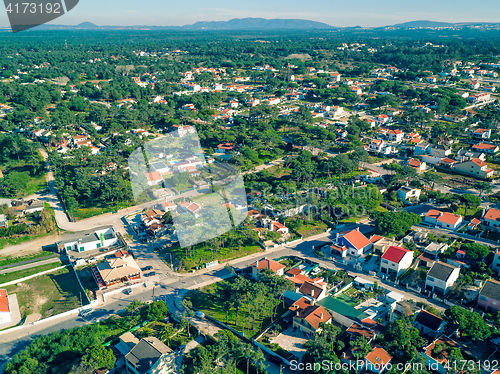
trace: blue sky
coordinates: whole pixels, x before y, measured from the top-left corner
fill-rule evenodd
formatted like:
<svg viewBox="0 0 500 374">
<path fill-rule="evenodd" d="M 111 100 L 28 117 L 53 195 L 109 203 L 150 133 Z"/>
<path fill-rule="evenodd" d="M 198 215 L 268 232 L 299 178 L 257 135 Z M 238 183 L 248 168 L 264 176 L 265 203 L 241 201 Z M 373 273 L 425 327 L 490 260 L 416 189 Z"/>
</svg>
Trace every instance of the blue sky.
<svg viewBox="0 0 500 374">
<path fill-rule="evenodd" d="M 270 18 L 298 18 L 324 22 L 334 26 L 382 26 L 415 20 L 428 20 L 448 22 L 500 22 L 500 0 L 480 0 L 472 2 L 468 0 L 311 0 L 198 0 L 171 1 L 165 0 L 81 0 L 71 12 L 51 23 L 73 25 L 86 21 L 92 22 L 98 25 L 180 25 L 189 24 L 199 21 L 223 21 L 235 18 L 255 17 Z M 8 20 L 5 12 L 0 12 L 0 25 L 8 26 Z"/>
</svg>

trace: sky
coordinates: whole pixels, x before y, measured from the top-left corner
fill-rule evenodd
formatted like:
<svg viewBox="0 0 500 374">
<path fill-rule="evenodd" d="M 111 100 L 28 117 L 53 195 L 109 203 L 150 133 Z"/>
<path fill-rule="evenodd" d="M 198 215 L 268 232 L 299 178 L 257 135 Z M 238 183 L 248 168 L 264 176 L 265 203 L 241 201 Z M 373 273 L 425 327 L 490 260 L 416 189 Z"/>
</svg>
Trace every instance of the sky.
<svg viewBox="0 0 500 374">
<path fill-rule="evenodd" d="M 304 19 L 322 22 L 338 27 L 356 26 L 373 27 L 390 25 L 417 20 L 428 20 L 444 22 L 500 22 L 500 0 L 477 0 L 473 2 L 469 0 L 298 0 L 188 0 L 180 1 L 158 0 L 80 0 L 78 5 L 70 12 L 50 23 L 56 24 L 75 25 L 86 21 L 101 25 L 151 25 L 176 26 L 194 23 L 198 21 L 225 21 L 235 18 L 257 17 L 268 18 Z M 0 12 L 0 26 L 9 25 L 6 12 Z"/>
</svg>

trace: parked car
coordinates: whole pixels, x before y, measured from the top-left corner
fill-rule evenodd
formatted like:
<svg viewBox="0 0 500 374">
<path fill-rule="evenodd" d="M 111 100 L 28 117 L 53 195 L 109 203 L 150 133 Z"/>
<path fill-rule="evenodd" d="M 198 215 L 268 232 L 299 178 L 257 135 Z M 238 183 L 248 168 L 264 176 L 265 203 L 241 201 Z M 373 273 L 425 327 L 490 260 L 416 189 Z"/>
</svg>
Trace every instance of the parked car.
<svg viewBox="0 0 500 374">
<path fill-rule="evenodd" d="M 157 272 L 154 271 L 144 274 L 145 277 L 148 277 L 156 275 L 156 273 Z"/>
<path fill-rule="evenodd" d="M 186 345 L 182 345 L 180 346 L 176 349 L 176 353 L 179 354 L 183 352 L 186 347 Z"/>
<path fill-rule="evenodd" d="M 153 267 L 151 266 L 147 266 L 140 269 L 143 271 L 148 271 L 153 269 Z"/>
<path fill-rule="evenodd" d="M 200 318 L 204 318 L 205 316 L 205 314 L 204 313 L 200 311 L 197 311 L 193 314 L 197 317 Z"/>
<path fill-rule="evenodd" d="M 129 295 L 133 293 L 133 292 L 132 288 L 128 288 L 124 290 L 125 293 Z"/>
<path fill-rule="evenodd" d="M 91 309 L 84 309 L 79 312 L 79 316 L 84 317 L 92 313 L 93 311 L 93 309 L 89 308 Z"/>
<path fill-rule="evenodd" d="M 272 355 L 269 357 L 269 361 L 274 364 L 279 366 L 280 365 L 282 364 L 282 359 L 276 356 Z"/>
</svg>

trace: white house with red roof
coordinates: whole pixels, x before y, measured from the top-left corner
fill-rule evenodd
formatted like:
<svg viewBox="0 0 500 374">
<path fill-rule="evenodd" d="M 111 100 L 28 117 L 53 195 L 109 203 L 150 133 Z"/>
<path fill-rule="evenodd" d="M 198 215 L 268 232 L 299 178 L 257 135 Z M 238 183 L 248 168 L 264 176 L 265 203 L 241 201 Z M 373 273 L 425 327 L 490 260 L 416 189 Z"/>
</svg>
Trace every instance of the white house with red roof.
<svg viewBox="0 0 500 374">
<path fill-rule="evenodd" d="M 330 324 L 332 320 L 331 315 L 321 306 L 313 304 L 315 302 L 303 297 L 296 301 L 289 309 L 294 313 L 293 322 L 293 327 L 296 328 L 305 333 L 313 333 L 321 331 L 320 323 Z"/>
<path fill-rule="evenodd" d="M 497 145 L 488 143 L 486 143 L 483 142 L 472 146 L 473 151 L 480 152 L 488 153 L 489 154 L 493 154 L 499 151 L 500 149 Z"/>
<path fill-rule="evenodd" d="M 0 325 L 6 324 L 12 322 L 12 318 L 11 309 L 7 292 L 5 289 L 0 289 Z"/>
<path fill-rule="evenodd" d="M 485 139 L 489 139 L 491 135 L 491 129 L 487 129 L 479 128 L 475 130 L 474 130 L 472 134 L 474 138 Z"/>
<path fill-rule="evenodd" d="M 485 226 L 491 229 L 491 228 L 495 230 L 500 230 L 500 210 L 495 208 L 491 208 L 486 211 L 483 211 L 483 214 L 482 221 L 484 225 Z"/>
<path fill-rule="evenodd" d="M 403 141 L 405 134 L 405 133 L 400 130 L 394 129 L 395 130 L 390 129 L 386 131 L 386 136 L 388 140 L 394 142 L 399 143 Z"/>
<path fill-rule="evenodd" d="M 146 173 L 147 182 L 149 186 L 152 186 L 160 184 L 163 182 L 163 179 L 161 175 L 158 171 L 152 171 L 154 172 Z"/>
<path fill-rule="evenodd" d="M 380 270 L 381 273 L 386 274 L 390 276 L 394 276 L 398 277 L 407 269 L 412 265 L 413 259 L 413 251 L 401 247 L 395 246 L 390 246 L 386 251 L 381 257 Z"/>
<path fill-rule="evenodd" d="M 494 170 L 488 167 L 488 164 L 482 160 L 478 158 L 470 160 L 454 165 L 455 170 L 459 171 L 460 173 L 480 178 L 485 179 L 491 178 L 494 174 Z"/>
<path fill-rule="evenodd" d="M 453 230 L 460 226 L 463 220 L 463 217 L 459 215 L 447 212 L 442 212 L 438 210 L 431 209 L 427 213 L 424 218 L 424 222 L 430 223 L 440 227 Z"/>
<path fill-rule="evenodd" d="M 283 277 L 285 266 L 278 262 L 271 259 L 264 257 L 264 259 L 259 260 L 254 263 L 250 265 L 252 269 L 252 277 L 257 280 L 264 269 L 269 269 L 278 275 Z"/>
<path fill-rule="evenodd" d="M 390 118 L 387 114 L 380 114 L 375 117 L 375 121 L 380 125 L 385 124 L 388 122 L 389 122 Z"/>
<path fill-rule="evenodd" d="M 360 232 L 358 228 L 353 230 L 346 233 L 339 233 L 333 244 L 335 244 L 341 248 L 345 246 L 347 249 L 347 254 L 351 256 L 358 257 L 362 255 L 367 252 L 373 248 L 373 243 Z"/>
<path fill-rule="evenodd" d="M 199 204 L 191 202 L 183 202 L 178 205 L 178 207 L 181 213 L 189 213 L 195 217 L 195 218 L 199 218 L 202 208 L 203 207 Z"/>
</svg>

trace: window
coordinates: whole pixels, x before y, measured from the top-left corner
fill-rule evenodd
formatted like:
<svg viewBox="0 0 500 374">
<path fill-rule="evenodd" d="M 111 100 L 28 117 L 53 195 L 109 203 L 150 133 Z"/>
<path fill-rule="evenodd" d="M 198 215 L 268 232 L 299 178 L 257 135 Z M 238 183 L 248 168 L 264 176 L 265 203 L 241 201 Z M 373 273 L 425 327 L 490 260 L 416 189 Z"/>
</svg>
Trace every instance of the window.
<svg viewBox="0 0 500 374">
<path fill-rule="evenodd" d="M 435 281 L 435 279 L 431 277 L 428 277 L 428 281 L 433 282 Z"/>
</svg>

